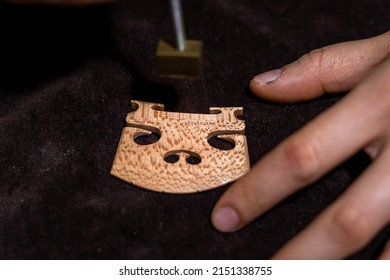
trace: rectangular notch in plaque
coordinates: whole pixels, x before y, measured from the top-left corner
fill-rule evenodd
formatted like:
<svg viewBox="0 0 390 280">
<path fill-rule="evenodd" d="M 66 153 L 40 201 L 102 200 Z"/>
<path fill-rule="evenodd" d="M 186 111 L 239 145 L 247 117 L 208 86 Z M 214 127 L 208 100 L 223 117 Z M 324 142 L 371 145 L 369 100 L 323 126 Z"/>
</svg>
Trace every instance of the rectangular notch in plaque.
<svg viewBox="0 0 390 280">
<path fill-rule="evenodd" d="M 158 44 L 157 53 L 158 70 L 161 77 L 182 78 L 200 78 L 202 75 L 202 42 L 197 40 L 186 40 L 186 45 L 185 50 L 181 51 L 161 39 Z"/>
</svg>

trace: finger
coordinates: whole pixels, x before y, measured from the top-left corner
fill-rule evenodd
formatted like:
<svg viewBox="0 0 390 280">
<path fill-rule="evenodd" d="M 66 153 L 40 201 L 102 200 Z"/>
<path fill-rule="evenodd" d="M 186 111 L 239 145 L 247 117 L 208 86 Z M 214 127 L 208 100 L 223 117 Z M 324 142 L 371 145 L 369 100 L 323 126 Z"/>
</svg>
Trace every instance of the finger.
<svg viewBox="0 0 390 280">
<path fill-rule="evenodd" d="M 212 214 L 212 222 L 216 229 L 225 232 L 234 231 L 242 227 L 294 192 L 306 186 L 320 177 L 337 165 L 357 152 L 376 140 L 387 127 L 390 109 L 390 95 L 386 94 L 390 91 L 390 83 L 388 76 L 390 69 L 390 59 L 382 65 L 349 95 L 344 98 L 334 106 L 322 114 L 294 135 L 287 139 L 256 164 L 249 173 L 236 182 L 221 198 L 217 203 Z M 373 94 L 366 94 L 367 90 Z"/>
<path fill-rule="evenodd" d="M 339 259 L 347 257 L 364 247 L 383 228 L 390 222 L 390 177 L 388 171 L 388 163 L 390 160 L 390 148 L 387 151 L 378 157 L 375 161 L 357 181 L 330 207 L 299 234 L 285 245 L 274 257 L 276 259 Z"/>
<path fill-rule="evenodd" d="M 389 240 L 386 245 L 382 253 L 379 258 L 379 259 L 384 260 L 390 260 L 390 240 Z"/>
<path fill-rule="evenodd" d="M 316 50 L 305 55 L 296 61 L 279 69 L 264 73 L 255 77 L 250 83 L 250 87 L 253 92 L 260 97 L 268 100 L 280 102 L 294 102 L 307 100 L 315 98 L 321 95 L 325 92 L 331 93 L 345 91 L 351 89 L 377 65 L 389 55 L 390 49 L 390 31 L 379 36 L 368 39 L 348 42 L 336 44 Z"/>
</svg>

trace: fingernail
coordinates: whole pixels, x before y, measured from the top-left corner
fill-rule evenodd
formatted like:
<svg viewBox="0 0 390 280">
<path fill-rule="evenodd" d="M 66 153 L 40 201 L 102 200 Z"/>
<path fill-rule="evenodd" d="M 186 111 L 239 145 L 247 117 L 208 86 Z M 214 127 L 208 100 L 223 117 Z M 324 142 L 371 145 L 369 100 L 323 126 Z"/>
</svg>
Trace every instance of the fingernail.
<svg viewBox="0 0 390 280">
<path fill-rule="evenodd" d="M 281 69 L 275 69 L 261 74 L 254 77 L 253 80 L 254 81 L 263 85 L 272 83 L 274 81 L 280 76 L 282 72 Z"/>
<path fill-rule="evenodd" d="M 223 232 L 230 232 L 234 230 L 239 225 L 240 221 L 239 222 L 239 217 L 235 210 L 230 207 L 224 207 L 219 209 L 213 214 L 212 218 L 212 222 L 215 228 L 220 231 Z"/>
</svg>

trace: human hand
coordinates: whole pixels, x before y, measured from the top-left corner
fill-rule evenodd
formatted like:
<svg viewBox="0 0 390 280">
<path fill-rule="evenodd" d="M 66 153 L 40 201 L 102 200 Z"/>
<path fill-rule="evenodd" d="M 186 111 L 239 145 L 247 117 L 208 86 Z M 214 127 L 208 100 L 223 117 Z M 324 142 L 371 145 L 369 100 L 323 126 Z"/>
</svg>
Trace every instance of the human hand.
<svg viewBox="0 0 390 280">
<path fill-rule="evenodd" d="M 101 4 L 113 2 L 117 1 L 115 0 L 5 0 L 8 2 L 16 4 L 35 4 L 40 5 L 40 4 L 44 5 L 61 6 L 85 6 Z"/>
<path fill-rule="evenodd" d="M 278 251 L 273 258 L 278 259 L 336 259 L 348 257 L 363 247 L 382 229 L 390 223 L 390 57 L 390 31 L 379 36 L 368 39 L 337 44 L 313 51 L 279 70 L 274 70 L 255 77 L 250 84 L 251 90 L 257 95 L 265 99 L 278 102 L 296 102 L 313 99 L 323 94 L 351 90 L 349 94 L 302 129 L 281 143 L 254 166 L 250 172 L 231 186 L 216 204 L 211 217 L 214 227 L 223 232 L 235 231 L 241 228 L 293 193 L 307 186 L 363 148 L 374 161 L 364 172 L 334 203 L 325 210 L 307 227 Z M 390 241 L 379 258 L 390 259 Z"/>
</svg>

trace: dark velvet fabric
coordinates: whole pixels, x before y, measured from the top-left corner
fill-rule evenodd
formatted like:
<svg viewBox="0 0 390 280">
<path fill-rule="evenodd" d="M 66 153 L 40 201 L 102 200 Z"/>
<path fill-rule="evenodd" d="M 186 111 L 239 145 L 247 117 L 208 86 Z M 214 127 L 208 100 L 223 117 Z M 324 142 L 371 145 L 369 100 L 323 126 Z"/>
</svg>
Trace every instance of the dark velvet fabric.
<svg viewBox="0 0 390 280">
<path fill-rule="evenodd" d="M 241 231 L 230 234 L 221 234 L 212 228 L 209 217 L 212 207 L 228 186 L 197 194 L 175 195 L 156 193 L 134 187 L 112 177 L 109 173 L 131 99 L 164 103 L 166 110 L 205 114 L 210 106 L 243 106 L 250 157 L 252 165 L 284 139 L 299 129 L 342 97 L 334 95 L 301 104 L 283 105 L 263 101 L 250 94 L 248 83 L 253 76 L 263 71 L 277 68 L 316 48 L 333 43 L 374 36 L 389 30 L 390 1 L 386 0 L 304 0 L 300 1 L 282 0 L 265 1 L 235 0 L 183 0 L 188 38 L 204 40 L 204 75 L 202 80 L 158 78 L 155 51 L 159 38 L 172 39 L 171 27 L 165 0 L 123 0 L 114 4 L 85 8 L 59 8 L 0 4 L 0 258 L 9 259 L 267 259 L 341 194 L 348 186 L 370 163 L 365 154 L 359 154 L 335 169 L 308 188 L 289 198 Z M 353 255 L 352 259 L 371 259 L 377 256 L 390 234 L 390 228 L 385 228 L 362 250 Z"/>
</svg>

